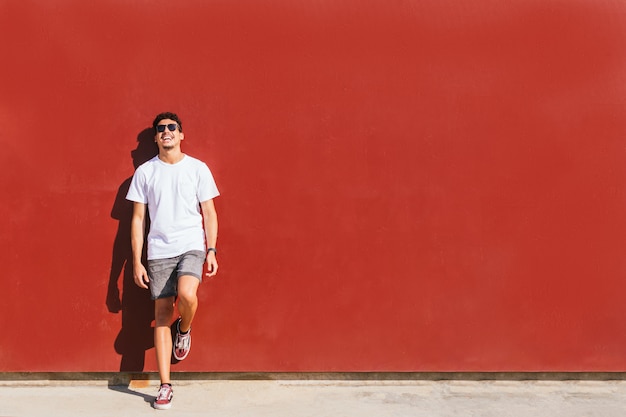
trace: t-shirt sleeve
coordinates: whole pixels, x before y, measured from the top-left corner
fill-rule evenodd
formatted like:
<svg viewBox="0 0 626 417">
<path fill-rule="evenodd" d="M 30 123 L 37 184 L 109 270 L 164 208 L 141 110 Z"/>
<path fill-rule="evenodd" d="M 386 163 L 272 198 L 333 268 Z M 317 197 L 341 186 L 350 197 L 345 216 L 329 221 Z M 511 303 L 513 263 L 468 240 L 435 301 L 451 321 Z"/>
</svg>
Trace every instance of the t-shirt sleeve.
<svg viewBox="0 0 626 417">
<path fill-rule="evenodd" d="M 147 204 L 147 197 L 145 191 L 145 178 L 141 171 L 137 170 L 133 176 L 126 198 L 127 200 L 140 203 Z"/>
<path fill-rule="evenodd" d="M 202 165 L 199 171 L 198 201 L 202 202 L 210 200 L 220 195 L 213 176 L 210 170 L 206 164 L 202 164 Z"/>
</svg>

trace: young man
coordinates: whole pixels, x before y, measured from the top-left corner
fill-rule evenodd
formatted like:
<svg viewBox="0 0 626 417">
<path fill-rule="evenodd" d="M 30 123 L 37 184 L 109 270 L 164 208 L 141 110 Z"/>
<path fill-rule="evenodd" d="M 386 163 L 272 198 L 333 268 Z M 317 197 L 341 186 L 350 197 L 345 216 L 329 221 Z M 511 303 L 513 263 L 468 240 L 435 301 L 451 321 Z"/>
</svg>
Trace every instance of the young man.
<svg viewBox="0 0 626 417">
<path fill-rule="evenodd" d="M 207 276 L 211 277 L 217 273 L 216 246 L 218 227 L 217 215 L 213 200 L 219 193 L 210 170 L 206 164 L 183 153 L 180 146 L 184 138 L 181 120 L 173 113 L 161 113 L 154 119 L 155 138 L 159 151 L 158 155 L 137 168 L 126 198 L 134 203 L 131 230 L 134 281 L 139 287 L 149 289 L 155 304 L 155 330 L 154 334 L 156 355 L 161 385 L 153 406 L 158 409 L 170 409 L 173 392 L 170 379 L 171 354 L 180 361 L 188 355 L 191 345 L 191 325 L 198 306 L 197 289 L 202 280 L 203 263 L 207 262 Z M 146 210 L 149 214 L 150 226 L 147 238 L 147 270 L 141 262 L 143 250 Z M 176 301 L 180 317 L 176 322 L 176 334 L 172 342 L 171 326 Z"/>
</svg>

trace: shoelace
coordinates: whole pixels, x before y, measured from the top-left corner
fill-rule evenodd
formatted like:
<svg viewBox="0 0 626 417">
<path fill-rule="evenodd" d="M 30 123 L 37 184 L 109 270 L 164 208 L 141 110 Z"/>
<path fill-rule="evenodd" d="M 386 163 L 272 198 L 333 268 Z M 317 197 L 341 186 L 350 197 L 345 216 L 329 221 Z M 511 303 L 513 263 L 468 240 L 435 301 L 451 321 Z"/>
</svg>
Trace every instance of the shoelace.
<svg viewBox="0 0 626 417">
<path fill-rule="evenodd" d="M 189 333 L 185 335 L 179 335 L 176 342 L 176 348 L 180 350 L 184 350 L 188 348 L 189 346 Z"/>
<path fill-rule="evenodd" d="M 157 400 L 168 399 L 170 395 L 171 390 L 172 390 L 171 386 L 163 385 L 162 385 L 159 390 L 158 394 L 157 395 Z"/>
</svg>

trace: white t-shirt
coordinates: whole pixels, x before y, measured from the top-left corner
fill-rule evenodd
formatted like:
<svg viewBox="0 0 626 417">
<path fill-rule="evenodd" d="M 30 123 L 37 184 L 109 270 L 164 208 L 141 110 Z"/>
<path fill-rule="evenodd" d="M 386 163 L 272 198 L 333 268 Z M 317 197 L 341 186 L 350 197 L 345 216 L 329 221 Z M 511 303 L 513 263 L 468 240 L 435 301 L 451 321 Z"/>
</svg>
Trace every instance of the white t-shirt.
<svg viewBox="0 0 626 417">
<path fill-rule="evenodd" d="M 147 255 L 149 260 L 175 257 L 191 250 L 205 250 L 205 236 L 202 216 L 199 203 L 218 197 L 219 193 L 210 169 L 204 162 L 184 154 L 183 159 L 175 164 L 169 164 L 162 161 L 157 156 L 138 167 L 134 175 L 126 198 L 131 201 L 147 204 L 150 218 L 150 229 L 147 239 Z"/>
</svg>

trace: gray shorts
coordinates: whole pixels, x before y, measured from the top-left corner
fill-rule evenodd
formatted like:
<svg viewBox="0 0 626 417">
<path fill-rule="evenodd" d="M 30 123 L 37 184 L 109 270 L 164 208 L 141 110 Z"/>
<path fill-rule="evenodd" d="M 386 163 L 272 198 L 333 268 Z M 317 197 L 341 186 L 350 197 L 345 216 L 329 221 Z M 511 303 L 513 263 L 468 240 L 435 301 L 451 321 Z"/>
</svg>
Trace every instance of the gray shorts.
<svg viewBox="0 0 626 417">
<path fill-rule="evenodd" d="M 163 259 L 148 260 L 148 273 L 150 281 L 149 286 L 153 300 L 175 296 L 177 295 L 177 286 L 179 277 L 187 275 L 197 277 L 202 283 L 202 278 L 203 266 L 206 259 L 204 251 L 192 250 L 176 257 Z"/>
</svg>

